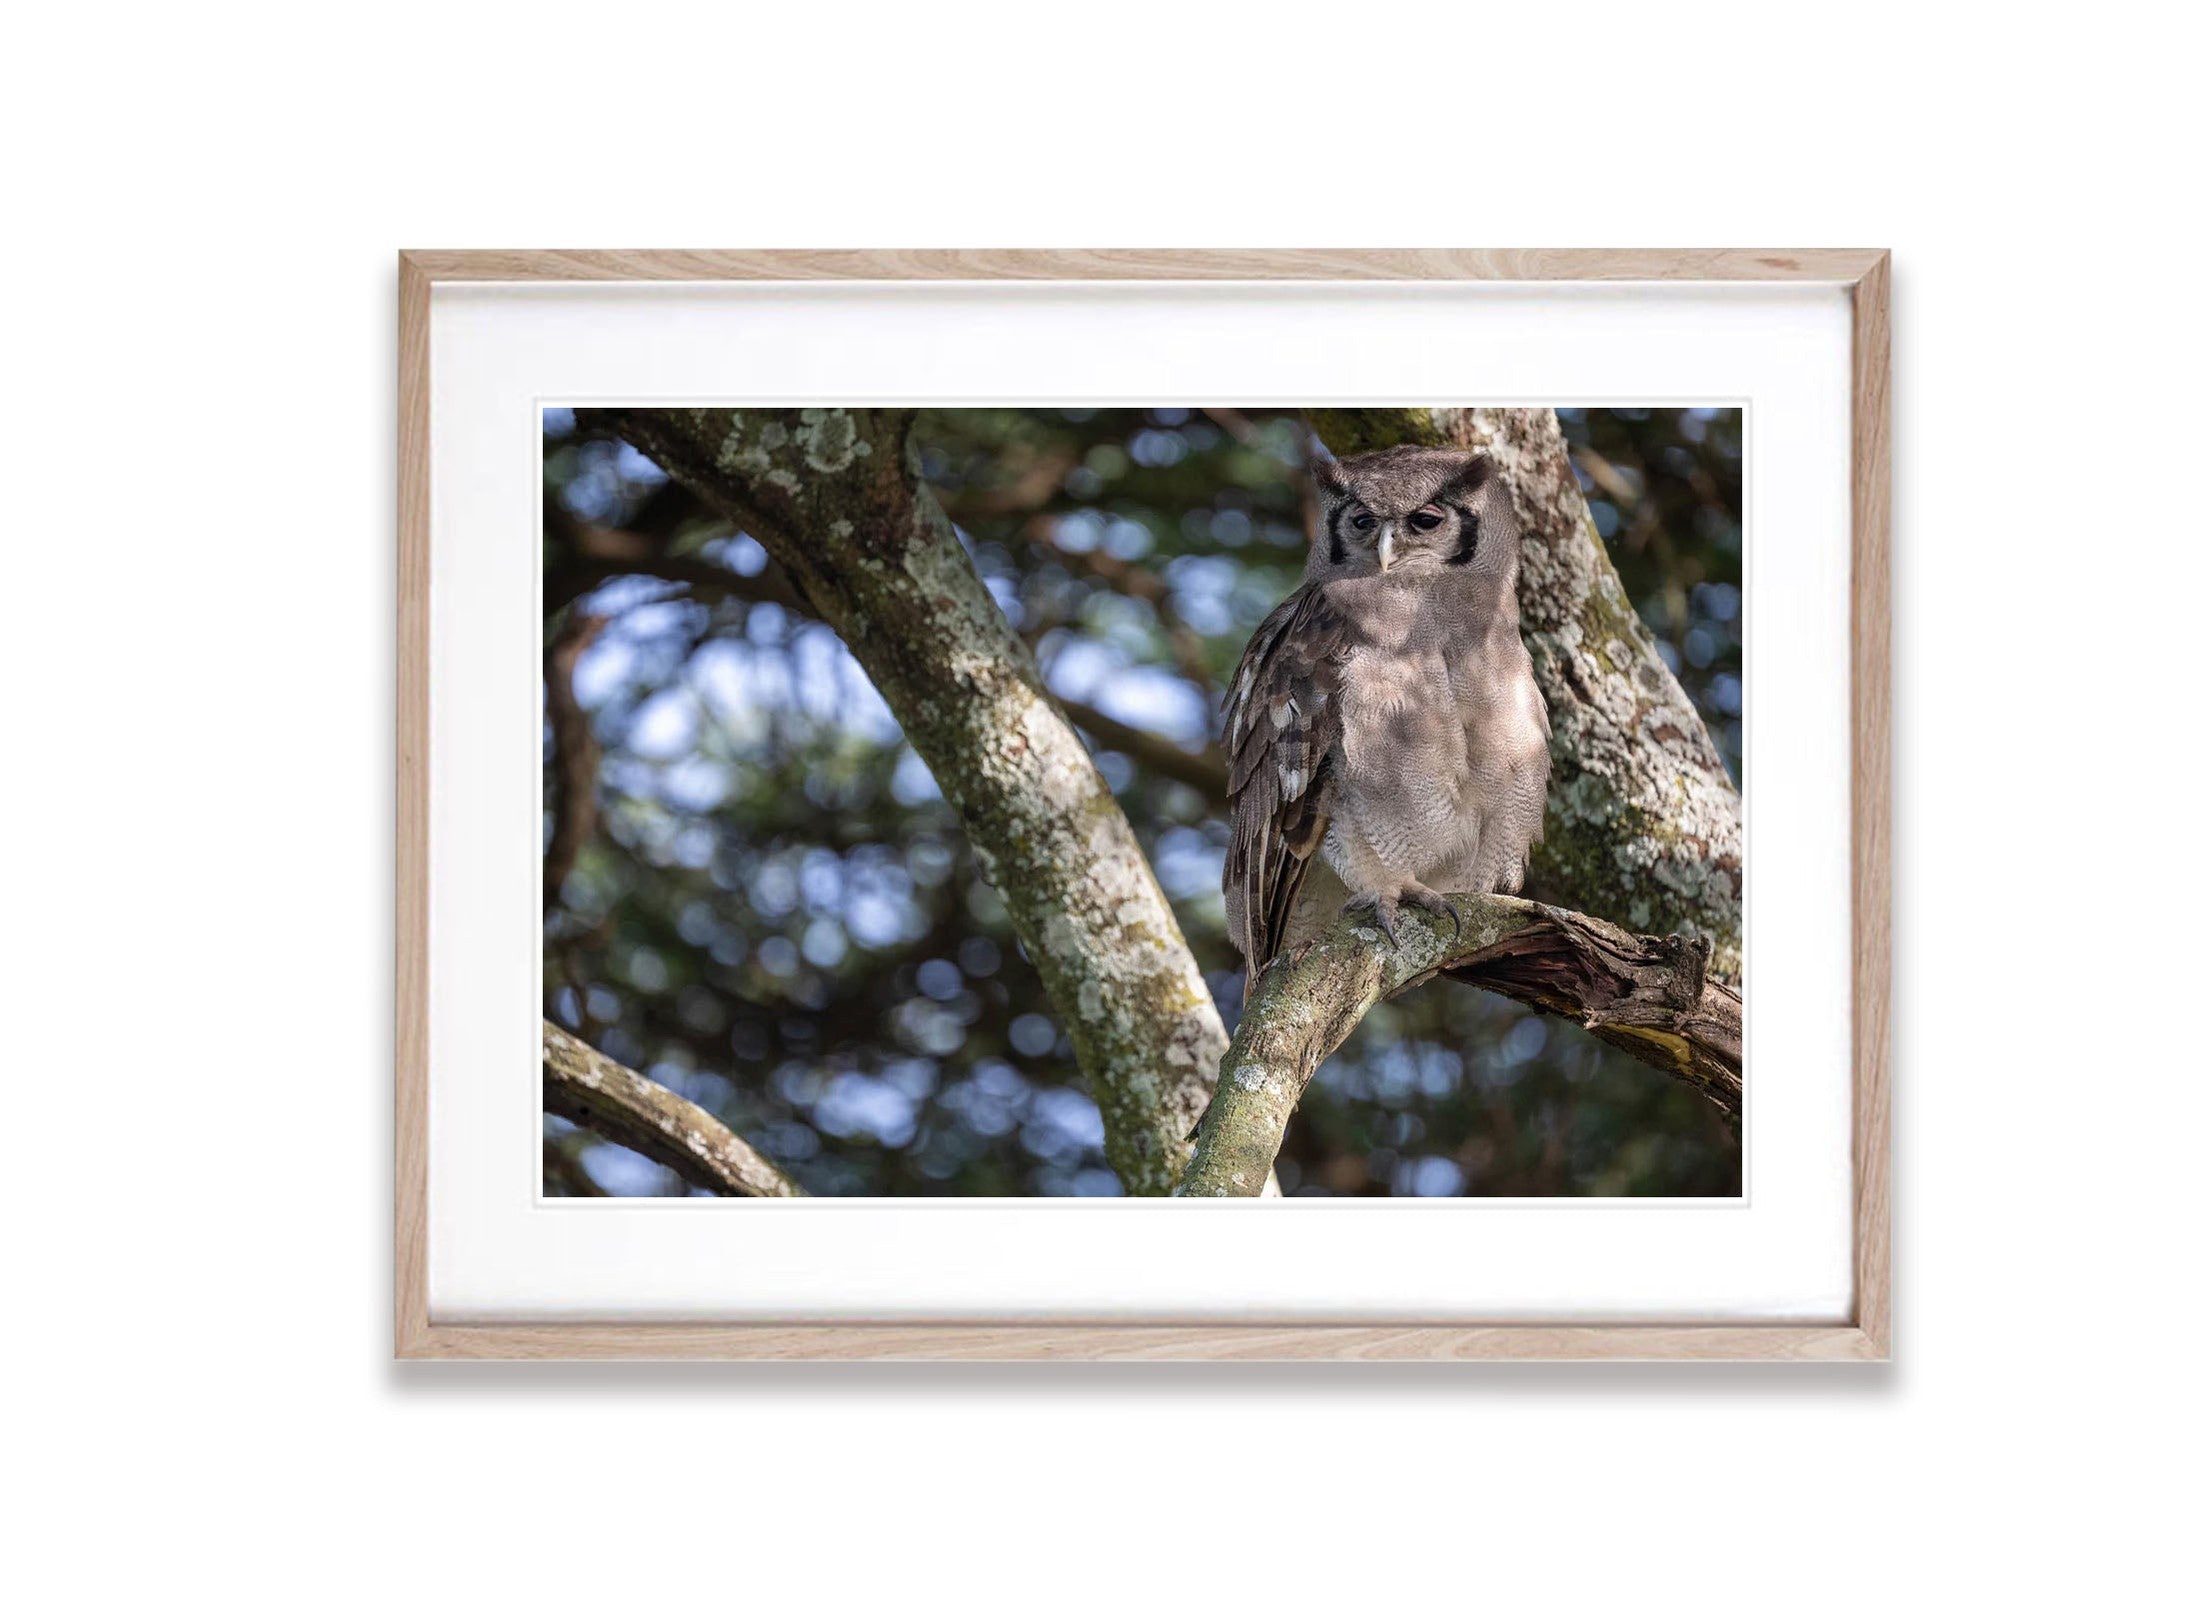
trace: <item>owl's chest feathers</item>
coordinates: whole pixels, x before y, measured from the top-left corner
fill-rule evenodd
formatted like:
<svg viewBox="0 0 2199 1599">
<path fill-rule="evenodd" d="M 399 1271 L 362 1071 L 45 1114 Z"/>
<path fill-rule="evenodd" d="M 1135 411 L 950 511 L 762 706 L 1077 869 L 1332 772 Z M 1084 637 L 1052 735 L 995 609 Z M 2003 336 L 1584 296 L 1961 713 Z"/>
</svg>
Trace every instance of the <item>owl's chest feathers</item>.
<svg viewBox="0 0 2199 1599">
<path fill-rule="evenodd" d="M 1529 656 L 1515 629 L 1491 634 L 1447 657 L 1448 671 L 1456 692 L 1454 702 L 1467 742 L 1467 757 L 1477 781 L 1488 787 L 1506 787 L 1513 773 L 1527 767 L 1539 773 L 1547 761 L 1547 713 L 1535 683 Z"/>
<path fill-rule="evenodd" d="M 1429 879 L 1471 879 L 1485 837 L 1516 830 L 1499 825 L 1520 804 L 1525 788 L 1539 786 L 1543 746 L 1541 705 L 1515 628 L 1448 629 L 1432 616 L 1391 619 L 1391 634 L 1353 652 L 1341 675 L 1342 792 L 1350 796 L 1346 829 L 1396 871 Z"/>
</svg>

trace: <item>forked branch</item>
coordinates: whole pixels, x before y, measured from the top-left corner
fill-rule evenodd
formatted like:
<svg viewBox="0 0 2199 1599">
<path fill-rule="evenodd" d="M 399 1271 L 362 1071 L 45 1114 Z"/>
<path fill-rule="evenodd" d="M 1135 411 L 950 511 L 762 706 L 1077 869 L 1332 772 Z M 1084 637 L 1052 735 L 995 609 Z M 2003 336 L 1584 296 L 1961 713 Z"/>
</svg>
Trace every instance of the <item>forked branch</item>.
<svg viewBox="0 0 2199 1599">
<path fill-rule="evenodd" d="M 1738 1117 L 1742 1090 L 1741 995 L 1707 973 L 1708 941 L 1694 936 L 1648 937 L 1578 913 L 1504 896 L 1451 896 L 1461 925 L 1428 912 L 1403 911 L 1396 947 L 1364 915 L 1339 922 L 1300 956 L 1271 966 L 1250 998 L 1228 1050 L 1190 1162 L 1175 1192 L 1181 1196 L 1251 1196 L 1260 1192 L 1307 1081 L 1376 1002 L 1442 973 L 1555 1013 L 1698 1090 L 1729 1118 Z"/>
</svg>

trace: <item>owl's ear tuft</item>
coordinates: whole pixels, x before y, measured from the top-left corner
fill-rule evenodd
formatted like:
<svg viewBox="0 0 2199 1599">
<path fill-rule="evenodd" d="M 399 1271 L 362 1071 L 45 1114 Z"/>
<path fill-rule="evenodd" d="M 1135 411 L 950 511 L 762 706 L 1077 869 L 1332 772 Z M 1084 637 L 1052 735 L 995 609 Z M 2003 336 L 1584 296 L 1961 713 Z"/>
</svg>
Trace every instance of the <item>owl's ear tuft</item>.
<svg viewBox="0 0 2199 1599">
<path fill-rule="evenodd" d="M 1333 457 L 1325 454 L 1315 454 L 1310 463 L 1310 470 L 1316 484 L 1323 492 L 1333 495 L 1343 495 L 1349 491 L 1340 463 Z"/>
<path fill-rule="evenodd" d="M 1494 474 L 1494 461 L 1488 453 L 1476 453 L 1467 457 L 1455 468 L 1446 484 L 1447 493 L 1461 496 L 1469 494 L 1485 485 Z"/>
</svg>

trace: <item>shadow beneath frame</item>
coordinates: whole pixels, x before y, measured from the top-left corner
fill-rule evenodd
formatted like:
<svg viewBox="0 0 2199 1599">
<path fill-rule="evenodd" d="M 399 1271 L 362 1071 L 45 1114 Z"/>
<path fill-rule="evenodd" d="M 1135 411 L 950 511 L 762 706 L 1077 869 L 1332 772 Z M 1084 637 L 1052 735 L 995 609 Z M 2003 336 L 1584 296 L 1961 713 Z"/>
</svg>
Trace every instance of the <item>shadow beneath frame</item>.
<svg viewBox="0 0 2199 1599">
<path fill-rule="evenodd" d="M 1026 1394 L 1069 1397 L 1128 1393 L 1195 1398 L 1350 1400 L 1378 1394 L 1485 1394 L 1494 1397 L 1811 1397 L 1892 1400 L 1903 1386 L 1896 1363 L 1688 1362 L 1200 1362 L 868 1362 L 759 1360 L 595 1362 L 391 1361 L 386 1386 L 398 1398 L 441 1394 L 630 1397 L 654 1393 L 862 1393 L 905 1396 Z"/>
</svg>

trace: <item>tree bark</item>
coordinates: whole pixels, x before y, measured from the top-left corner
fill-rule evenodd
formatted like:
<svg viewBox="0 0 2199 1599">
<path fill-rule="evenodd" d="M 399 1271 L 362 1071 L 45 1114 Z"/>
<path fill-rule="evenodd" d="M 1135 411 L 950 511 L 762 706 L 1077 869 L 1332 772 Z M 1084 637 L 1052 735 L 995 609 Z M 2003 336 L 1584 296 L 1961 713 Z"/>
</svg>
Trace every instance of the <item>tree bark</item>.
<svg viewBox="0 0 2199 1599">
<path fill-rule="evenodd" d="M 1201 974 L 1126 820 L 918 473 L 908 445 L 910 414 L 893 410 L 619 410 L 591 413 L 700 498 L 762 542 L 800 595 L 849 645 L 956 810 L 1070 1037 L 1105 1124 L 1107 1156 L 1130 1194 L 1166 1194 L 1189 1152 L 1188 1139 L 1227 1039 Z"/>
<path fill-rule="evenodd" d="M 1523 633 L 1550 716 L 1552 765 L 1543 844 L 1534 854 L 1530 887 L 1537 895 L 1628 926 L 1709 938 L 1712 973 L 1730 984 L 1741 982 L 1742 845 L 1740 797 L 1706 729 L 1625 595 L 1578 487 L 1554 412 L 1546 409 L 1313 410 L 1308 416 L 1324 443 L 1339 456 L 1404 443 L 1486 450 L 1512 494 L 1522 525 L 1520 600 Z"/>
<path fill-rule="evenodd" d="M 804 1191 L 762 1155 L 699 1106 L 609 1058 L 546 1020 L 543 1024 L 544 1103 L 547 1110 L 667 1166 L 692 1185 L 726 1197 L 800 1198 Z"/>
<path fill-rule="evenodd" d="M 1644 937 L 1579 913 L 1502 896 L 1451 896 L 1462 924 L 1409 908 L 1401 913 L 1399 944 L 1392 946 L 1366 915 L 1337 923 L 1299 958 L 1276 963 L 1256 987 L 1224 1060 L 1194 1155 L 1175 1193 L 1188 1197 L 1250 1197 L 1261 1192 L 1301 1094 L 1314 1071 L 1375 1003 L 1441 972 L 1559 1015 L 1697 1089 L 1730 1119 L 1738 1117 L 1742 1088 L 1741 1000 L 1737 991 L 1707 974 L 1709 944 L 1698 936 Z"/>
</svg>

